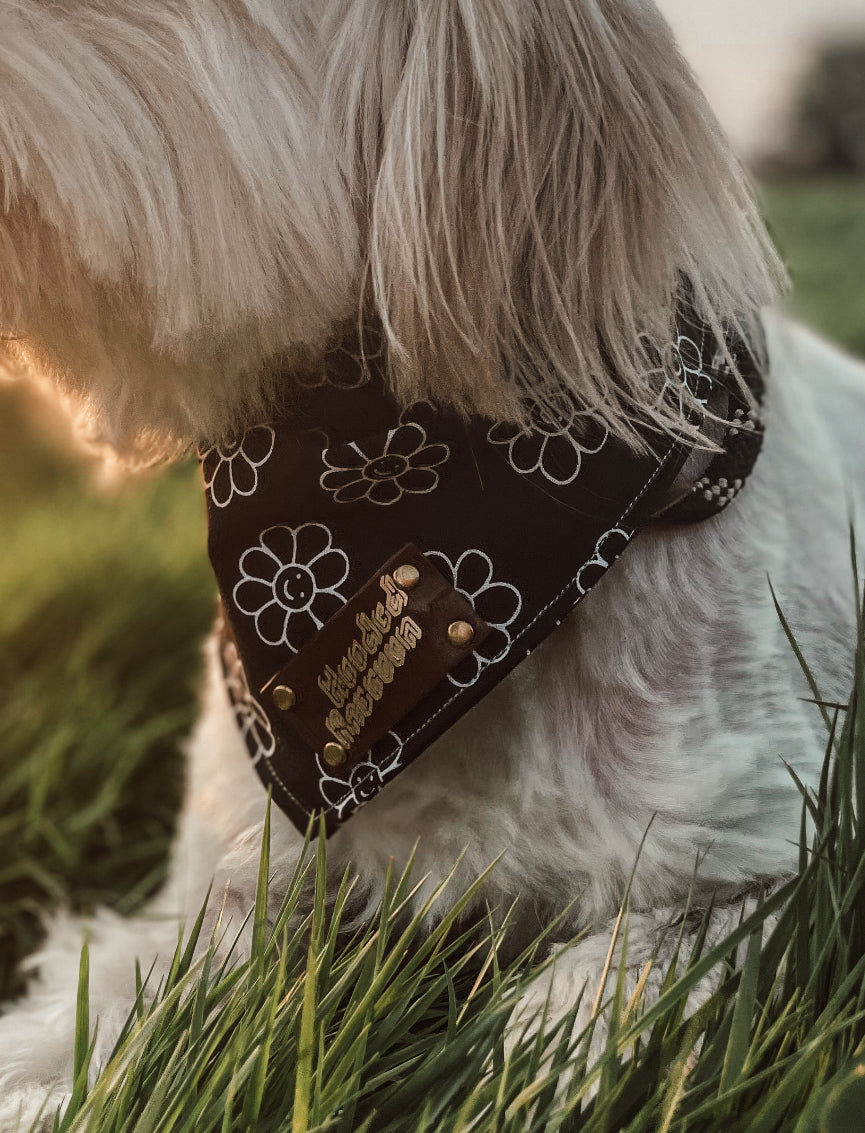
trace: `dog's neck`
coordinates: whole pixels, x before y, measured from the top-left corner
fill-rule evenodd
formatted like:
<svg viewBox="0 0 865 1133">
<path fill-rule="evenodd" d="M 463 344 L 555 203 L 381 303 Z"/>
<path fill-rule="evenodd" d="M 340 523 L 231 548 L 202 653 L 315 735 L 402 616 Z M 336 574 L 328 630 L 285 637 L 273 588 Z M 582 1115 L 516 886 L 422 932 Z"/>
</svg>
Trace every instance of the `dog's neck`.
<svg viewBox="0 0 865 1133">
<path fill-rule="evenodd" d="M 212 447 L 202 456 L 208 499 L 210 552 L 223 601 L 223 657 L 229 694 L 255 766 L 277 802 L 302 831 L 320 813 L 331 832 L 481 699 L 557 627 L 650 522 L 692 523 L 721 512 L 742 488 L 761 448 L 758 408 L 763 386 L 756 346 L 731 335 L 722 343 L 684 307 L 673 344 L 649 379 L 657 383 L 657 396 L 679 400 L 684 435 L 644 431 L 644 452 L 635 452 L 610 436 L 603 423 L 562 390 L 532 409 L 528 426 L 461 417 L 422 402 L 401 410 L 387 390 L 382 353 L 366 336 L 363 350 L 341 347 L 328 356 L 320 372 L 291 375 L 291 409 L 246 432 L 236 444 Z M 710 445 L 685 437 L 696 422 Z"/>
</svg>

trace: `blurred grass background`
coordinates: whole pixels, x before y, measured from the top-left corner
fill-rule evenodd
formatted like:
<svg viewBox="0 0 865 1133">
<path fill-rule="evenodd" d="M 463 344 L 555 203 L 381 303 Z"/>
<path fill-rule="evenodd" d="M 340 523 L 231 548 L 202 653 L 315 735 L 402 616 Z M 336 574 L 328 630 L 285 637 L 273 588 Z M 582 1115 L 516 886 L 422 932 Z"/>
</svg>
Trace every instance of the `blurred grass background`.
<svg viewBox="0 0 865 1133">
<path fill-rule="evenodd" d="M 794 314 L 852 352 L 865 358 L 865 176 L 823 176 L 766 181 L 761 188 L 761 203 L 772 234 L 790 271 L 794 287 L 790 305 Z"/>
<path fill-rule="evenodd" d="M 195 467 L 185 466 L 99 490 L 93 465 L 40 429 L 35 418 L 46 411 L 22 388 L 4 388 L 0 405 L 0 529 L 3 540 L 0 574 L 0 999 L 16 988 L 13 962 L 32 947 L 39 931 L 39 911 L 65 899 L 82 908 L 107 901 L 126 909 L 135 906 L 158 882 L 183 780 L 178 745 L 192 723 L 200 674 L 200 644 L 213 612 L 215 590 L 206 560 L 203 505 Z"/>
<path fill-rule="evenodd" d="M 192 725 L 201 670 L 199 645 L 214 612 L 215 590 L 206 559 L 203 500 L 195 466 L 187 465 L 101 488 L 95 464 L 84 460 L 56 427 L 44 428 L 45 408 L 33 392 L 19 386 L 0 386 L 0 523 L 3 550 L 0 556 L 0 1000 L 20 988 L 14 965 L 37 942 L 41 912 L 62 901 L 86 908 L 105 901 L 128 911 L 158 885 L 181 787 L 182 767 L 179 746 Z M 765 213 L 796 284 L 794 312 L 852 351 L 865 356 L 865 178 L 827 177 L 766 182 L 761 191 Z"/>
</svg>

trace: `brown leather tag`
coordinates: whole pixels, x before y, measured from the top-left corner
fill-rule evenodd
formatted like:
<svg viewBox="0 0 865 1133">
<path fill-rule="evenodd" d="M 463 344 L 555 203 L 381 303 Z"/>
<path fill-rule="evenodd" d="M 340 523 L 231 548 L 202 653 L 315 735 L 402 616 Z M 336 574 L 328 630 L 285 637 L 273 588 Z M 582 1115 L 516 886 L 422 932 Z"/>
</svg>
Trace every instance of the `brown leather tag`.
<svg viewBox="0 0 865 1133">
<path fill-rule="evenodd" d="M 477 646 L 485 640 L 491 628 L 412 543 L 395 554 L 262 689 L 262 695 L 277 707 L 279 719 L 284 719 L 313 750 L 333 765 L 351 767 Z M 411 579 L 413 566 L 418 576 L 413 585 L 399 585 L 394 576 Z M 454 644 L 450 636 L 459 640 L 471 635 L 469 644 Z M 457 623 L 467 623 L 471 632 L 462 627 L 452 628 Z"/>
</svg>

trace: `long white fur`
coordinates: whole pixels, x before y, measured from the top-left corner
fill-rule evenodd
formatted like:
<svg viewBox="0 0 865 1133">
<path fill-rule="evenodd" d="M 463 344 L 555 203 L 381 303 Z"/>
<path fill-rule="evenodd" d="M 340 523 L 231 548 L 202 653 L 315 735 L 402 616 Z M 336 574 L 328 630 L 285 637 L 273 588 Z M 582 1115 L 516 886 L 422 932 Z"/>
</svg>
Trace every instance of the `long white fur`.
<svg viewBox="0 0 865 1133">
<path fill-rule="evenodd" d="M 742 175 L 661 19 L 650 5 L 632 0 L 326 0 L 209 0 L 196 4 L 142 0 L 0 0 L 0 165 L 4 214 L 0 232 L 0 326 L 14 335 L 13 359 L 53 369 L 69 387 L 83 393 L 109 441 L 147 451 L 209 441 L 260 414 L 271 388 L 271 360 L 320 353 L 344 321 L 373 306 L 388 330 L 394 387 L 405 401 L 428 395 L 463 409 L 518 416 L 523 393 L 543 398 L 550 384 L 565 383 L 618 434 L 633 438 L 634 413 L 674 424 L 644 379 L 646 344 L 668 342 L 674 289 L 686 274 L 706 317 L 747 319 L 772 296 L 778 270 Z"/>
<path fill-rule="evenodd" d="M 707 316 L 750 319 L 778 273 L 741 176 L 658 14 L 646 0 L 318 0 L 298 1 L 0 0 L 0 320 L 11 365 L 46 365 L 85 399 L 108 440 L 150 454 L 222 435 L 264 410 L 275 380 L 274 355 L 309 359 L 371 304 L 389 327 L 393 387 L 406 400 L 423 393 L 460 408 L 517 414 L 516 388 L 544 397 L 538 361 L 629 437 L 635 413 L 658 410 L 637 377 L 636 336 L 665 332 L 676 272 L 688 272 Z M 518 898 L 524 933 L 578 898 L 572 924 L 601 929 L 616 907 L 652 815 L 634 891 L 648 948 L 664 909 L 683 899 L 699 853 L 703 886 L 731 891 L 791 869 L 799 803 L 781 759 L 812 781 L 823 754 L 823 730 L 769 599 L 770 575 L 828 697 L 845 697 L 854 622 L 846 530 L 847 504 L 865 485 L 865 374 L 854 362 L 775 317 L 767 317 L 770 361 L 766 447 L 743 497 L 722 517 L 688 529 L 659 526 L 641 537 L 568 622 L 442 740 L 331 839 L 332 865 L 355 864 L 369 911 L 375 907 L 389 858 L 405 862 L 420 832 L 418 871 L 439 879 L 466 849 L 455 891 L 503 853 L 485 897 L 505 908 Z M 105 1056 L 133 995 L 132 952 L 164 964 L 174 948 L 177 920 L 196 910 L 214 874 L 238 924 L 253 900 L 264 796 L 235 727 L 213 660 L 202 720 L 189 746 L 188 790 L 168 886 L 150 909 L 129 923 L 102 912 L 91 926 L 93 1016 L 100 1019 L 97 1061 Z M 0 1020 L 0 1131 L 69 1088 L 80 924 L 61 916 L 33 964 L 29 995 Z M 597 977 L 604 937 L 559 959 L 562 993 Z M 274 815 L 275 898 L 300 849 L 293 827 Z M 620 362 L 616 385 L 598 363 L 600 345 Z"/>
</svg>

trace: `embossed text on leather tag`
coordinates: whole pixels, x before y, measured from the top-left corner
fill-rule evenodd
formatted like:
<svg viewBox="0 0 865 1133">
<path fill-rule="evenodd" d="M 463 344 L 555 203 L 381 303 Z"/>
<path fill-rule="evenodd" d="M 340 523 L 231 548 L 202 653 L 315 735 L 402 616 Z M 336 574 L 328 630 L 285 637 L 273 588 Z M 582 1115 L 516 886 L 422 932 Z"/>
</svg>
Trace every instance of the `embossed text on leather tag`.
<svg viewBox="0 0 865 1133">
<path fill-rule="evenodd" d="M 407 545 L 385 564 L 262 689 L 262 695 L 279 709 L 279 719 L 294 729 L 301 739 L 333 766 L 350 765 L 360 759 L 487 636 L 491 628 L 412 543 Z"/>
</svg>

